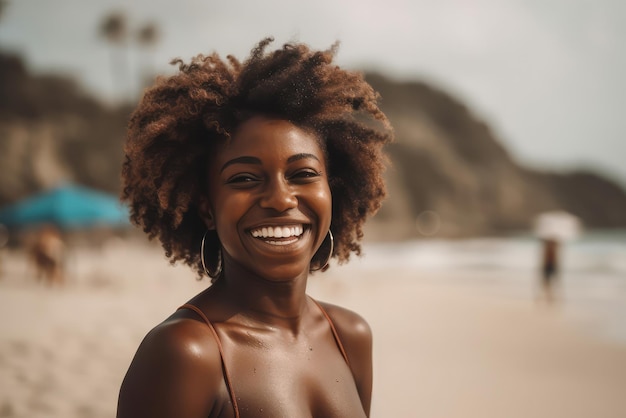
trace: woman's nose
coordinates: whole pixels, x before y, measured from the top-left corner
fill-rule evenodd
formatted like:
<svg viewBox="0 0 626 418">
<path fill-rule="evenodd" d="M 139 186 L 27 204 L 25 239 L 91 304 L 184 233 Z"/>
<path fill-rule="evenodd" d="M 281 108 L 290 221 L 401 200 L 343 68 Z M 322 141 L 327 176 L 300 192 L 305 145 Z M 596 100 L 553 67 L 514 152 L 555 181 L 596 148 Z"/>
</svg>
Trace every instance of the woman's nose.
<svg viewBox="0 0 626 418">
<path fill-rule="evenodd" d="M 287 181 L 280 179 L 282 180 L 274 180 L 268 182 L 260 202 L 261 207 L 266 208 L 273 209 L 279 212 L 283 212 L 289 209 L 297 207 L 297 199 L 291 187 L 285 182 Z"/>
</svg>

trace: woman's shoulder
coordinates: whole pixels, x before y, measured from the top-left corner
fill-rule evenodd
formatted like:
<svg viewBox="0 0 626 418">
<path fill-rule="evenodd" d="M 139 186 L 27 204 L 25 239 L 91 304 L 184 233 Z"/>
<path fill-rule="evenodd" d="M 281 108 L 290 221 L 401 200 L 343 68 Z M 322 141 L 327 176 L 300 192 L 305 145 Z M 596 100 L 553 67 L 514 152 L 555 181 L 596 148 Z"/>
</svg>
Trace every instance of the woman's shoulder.
<svg viewBox="0 0 626 418">
<path fill-rule="evenodd" d="M 371 343 L 372 337 L 372 331 L 367 321 L 359 314 L 349 309 L 336 305 L 324 302 L 318 302 L 330 317 L 342 340 L 346 344 L 356 344 L 360 345 L 364 343 Z"/>
<path fill-rule="evenodd" d="M 141 343 L 131 363 L 120 390 L 119 407 L 123 413 L 119 416 L 157 416 L 167 410 L 180 412 L 184 411 L 205 413 L 207 409 L 207 393 L 218 393 L 223 381 L 221 359 L 216 340 L 205 323 L 192 317 L 190 313 L 178 311 L 166 320 L 149 331 Z"/>
<path fill-rule="evenodd" d="M 195 317 L 195 314 L 179 310 L 148 332 L 141 344 L 138 351 L 147 354 L 153 353 L 157 355 L 170 357 L 182 361 L 191 361 L 211 366 L 211 363 L 215 363 L 220 367 L 220 358 L 217 343 L 207 324 L 200 319 Z"/>
</svg>

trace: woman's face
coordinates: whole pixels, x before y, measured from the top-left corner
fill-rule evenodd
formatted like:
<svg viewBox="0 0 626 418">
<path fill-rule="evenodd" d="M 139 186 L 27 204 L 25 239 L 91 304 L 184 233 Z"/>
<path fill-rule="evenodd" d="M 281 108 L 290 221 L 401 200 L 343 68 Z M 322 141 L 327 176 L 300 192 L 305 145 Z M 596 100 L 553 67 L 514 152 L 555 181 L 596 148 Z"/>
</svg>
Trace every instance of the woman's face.
<svg viewBox="0 0 626 418">
<path fill-rule="evenodd" d="M 228 142 L 221 146 L 212 160 L 209 172 L 209 187 L 210 225 L 216 228 L 225 253 L 224 260 L 228 272 L 229 263 L 233 263 L 265 279 L 278 280 L 288 280 L 308 272 L 311 259 L 324 239 L 330 227 L 332 211 L 332 201 L 327 176 L 324 154 L 315 135 L 287 121 L 257 116 L 243 123 Z"/>
</svg>

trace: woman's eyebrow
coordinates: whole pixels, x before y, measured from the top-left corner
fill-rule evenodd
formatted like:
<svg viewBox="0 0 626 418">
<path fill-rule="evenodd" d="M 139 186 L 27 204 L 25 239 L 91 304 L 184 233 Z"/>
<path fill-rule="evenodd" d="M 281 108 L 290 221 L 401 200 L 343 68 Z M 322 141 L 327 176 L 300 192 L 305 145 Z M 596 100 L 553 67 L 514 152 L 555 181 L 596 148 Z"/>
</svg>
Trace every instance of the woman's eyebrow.
<svg viewBox="0 0 626 418">
<path fill-rule="evenodd" d="M 263 163 L 259 158 L 251 156 L 243 156 L 234 158 L 226 162 L 221 168 L 220 172 L 223 172 L 225 168 L 231 165 L 236 164 L 251 164 L 260 165 Z M 289 157 L 286 162 L 291 163 L 300 160 L 310 158 L 320 161 L 318 157 L 313 154 L 309 153 L 299 153 Z"/>
<path fill-rule="evenodd" d="M 303 159 L 311 158 L 320 161 L 318 157 L 313 154 L 307 153 L 301 153 L 290 156 L 287 160 L 287 162 L 290 163 Z"/>
<path fill-rule="evenodd" d="M 225 163 L 222 167 L 220 171 L 221 173 L 227 167 L 234 164 L 255 164 L 259 165 L 263 163 L 261 161 L 259 158 L 250 156 L 242 156 L 230 160 Z"/>
</svg>

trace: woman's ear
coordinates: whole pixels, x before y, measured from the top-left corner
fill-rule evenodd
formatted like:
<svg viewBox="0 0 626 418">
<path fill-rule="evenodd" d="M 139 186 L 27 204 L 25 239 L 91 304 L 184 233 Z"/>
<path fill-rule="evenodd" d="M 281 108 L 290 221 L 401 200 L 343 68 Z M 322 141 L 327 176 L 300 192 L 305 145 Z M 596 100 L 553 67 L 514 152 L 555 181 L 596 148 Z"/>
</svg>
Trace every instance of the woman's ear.
<svg viewBox="0 0 626 418">
<path fill-rule="evenodd" d="M 208 230 L 215 230 L 216 228 L 211 206 L 209 200 L 205 197 L 200 198 L 198 214 L 207 227 Z"/>
</svg>

